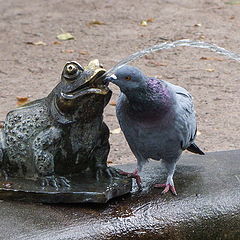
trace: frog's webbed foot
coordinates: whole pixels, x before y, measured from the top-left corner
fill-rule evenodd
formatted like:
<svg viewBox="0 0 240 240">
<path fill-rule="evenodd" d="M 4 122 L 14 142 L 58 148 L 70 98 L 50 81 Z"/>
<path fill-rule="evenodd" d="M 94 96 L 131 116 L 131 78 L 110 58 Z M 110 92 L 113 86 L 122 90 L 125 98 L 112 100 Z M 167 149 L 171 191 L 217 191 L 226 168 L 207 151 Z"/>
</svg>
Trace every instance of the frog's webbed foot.
<svg viewBox="0 0 240 240">
<path fill-rule="evenodd" d="M 113 168 L 109 167 L 98 167 L 96 173 L 96 177 L 97 181 L 100 181 L 100 179 L 105 178 L 112 179 L 114 177 L 119 176 L 118 172 Z"/>
<path fill-rule="evenodd" d="M 70 181 L 64 177 L 53 175 L 51 176 L 39 177 L 40 185 L 43 187 L 50 186 L 56 188 L 54 189 L 63 188 L 69 188 L 70 186 Z"/>
<path fill-rule="evenodd" d="M 7 172 L 3 169 L 1 169 L 0 172 L 2 179 L 3 177 L 6 182 L 8 180 L 8 176 Z"/>
<path fill-rule="evenodd" d="M 1 141 L 0 144 L 0 165 L 2 165 L 3 159 L 3 150 L 1 148 Z"/>
</svg>

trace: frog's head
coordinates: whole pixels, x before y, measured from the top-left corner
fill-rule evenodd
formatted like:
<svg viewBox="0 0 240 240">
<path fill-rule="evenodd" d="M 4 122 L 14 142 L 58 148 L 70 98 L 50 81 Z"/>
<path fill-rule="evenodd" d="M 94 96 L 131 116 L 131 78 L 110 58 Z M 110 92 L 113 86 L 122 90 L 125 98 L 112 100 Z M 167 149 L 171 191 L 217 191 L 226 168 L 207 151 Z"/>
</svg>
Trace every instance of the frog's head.
<svg viewBox="0 0 240 240">
<path fill-rule="evenodd" d="M 74 61 L 66 63 L 63 70 L 62 74 L 61 81 L 51 94 L 52 104 L 51 111 L 55 119 L 56 119 L 60 122 L 65 123 L 73 122 L 79 120 L 79 119 L 89 121 L 97 115 L 102 114 L 104 108 L 109 101 L 111 96 L 111 92 L 108 87 L 104 82 L 102 77 L 106 70 L 101 67 L 97 59 L 90 62 L 87 67 L 83 68 L 80 64 Z"/>
<path fill-rule="evenodd" d="M 107 71 L 101 67 L 98 60 L 96 59 L 91 61 L 85 69 L 79 64 L 73 61 L 66 64 L 63 70 L 62 77 L 61 82 L 62 80 L 62 85 L 61 94 L 63 98 L 70 100 L 78 98 L 87 94 L 95 94 L 106 95 L 109 90 L 107 86 L 103 83 L 100 77 Z"/>
</svg>

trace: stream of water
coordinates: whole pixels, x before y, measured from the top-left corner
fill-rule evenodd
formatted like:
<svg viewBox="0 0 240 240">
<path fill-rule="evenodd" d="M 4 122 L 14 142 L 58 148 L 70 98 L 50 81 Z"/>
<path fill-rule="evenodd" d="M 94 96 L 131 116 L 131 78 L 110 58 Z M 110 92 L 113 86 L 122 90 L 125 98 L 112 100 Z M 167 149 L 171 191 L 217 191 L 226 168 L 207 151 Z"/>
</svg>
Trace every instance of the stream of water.
<svg viewBox="0 0 240 240">
<path fill-rule="evenodd" d="M 227 50 L 214 44 L 206 43 L 206 42 L 187 40 L 189 39 L 182 39 L 184 40 L 180 40 L 172 42 L 166 42 L 159 44 L 153 46 L 140 51 L 133 54 L 123 59 L 106 72 L 104 75 L 110 75 L 123 66 L 147 54 L 162 50 L 169 49 L 181 46 L 200 48 L 208 49 L 222 55 L 240 62 L 240 54 L 237 54 Z"/>
</svg>

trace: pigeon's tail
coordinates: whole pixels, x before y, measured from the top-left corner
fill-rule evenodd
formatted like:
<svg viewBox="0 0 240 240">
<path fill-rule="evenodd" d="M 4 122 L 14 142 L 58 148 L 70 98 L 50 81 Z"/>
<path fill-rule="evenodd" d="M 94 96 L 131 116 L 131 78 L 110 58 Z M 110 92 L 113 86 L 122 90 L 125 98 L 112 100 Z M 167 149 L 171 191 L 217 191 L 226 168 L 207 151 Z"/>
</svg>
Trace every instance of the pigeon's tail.
<svg viewBox="0 0 240 240">
<path fill-rule="evenodd" d="M 186 149 L 189 151 L 193 153 L 200 154 L 201 155 L 205 155 L 205 153 L 194 143 L 193 143 Z"/>
</svg>

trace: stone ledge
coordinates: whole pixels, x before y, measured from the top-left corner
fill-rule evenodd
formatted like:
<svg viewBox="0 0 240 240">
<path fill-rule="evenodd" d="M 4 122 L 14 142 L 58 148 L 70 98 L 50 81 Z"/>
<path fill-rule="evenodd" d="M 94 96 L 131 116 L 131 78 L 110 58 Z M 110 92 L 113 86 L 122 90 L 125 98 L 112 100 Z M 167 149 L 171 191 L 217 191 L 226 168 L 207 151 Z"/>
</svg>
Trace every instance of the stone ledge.
<svg viewBox="0 0 240 240">
<path fill-rule="evenodd" d="M 151 162 L 147 165 L 143 174 L 144 187 L 141 193 L 136 192 L 135 187 L 132 194 L 112 201 L 104 205 L 80 204 L 62 204 L 54 205 L 34 204 L 15 202 L 0 202 L 0 216 L 0 239 L 7 239 L 11 240 L 22 239 L 40 240 L 45 239 L 55 240 L 106 239 L 187 239 L 240 239 L 240 150 L 208 153 L 204 156 L 185 154 L 179 162 L 174 178 L 178 196 L 174 197 L 170 194 L 160 195 L 161 190 L 151 188 L 153 183 L 165 181 L 166 173 L 161 168 L 159 162 Z M 120 166 L 124 170 L 134 170 L 134 164 Z"/>
</svg>

